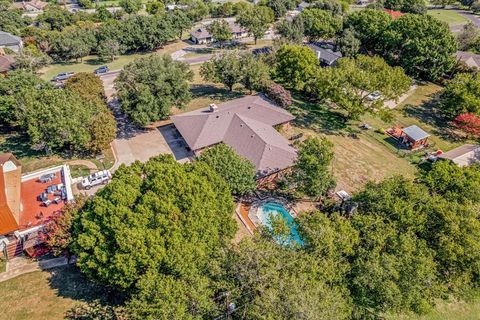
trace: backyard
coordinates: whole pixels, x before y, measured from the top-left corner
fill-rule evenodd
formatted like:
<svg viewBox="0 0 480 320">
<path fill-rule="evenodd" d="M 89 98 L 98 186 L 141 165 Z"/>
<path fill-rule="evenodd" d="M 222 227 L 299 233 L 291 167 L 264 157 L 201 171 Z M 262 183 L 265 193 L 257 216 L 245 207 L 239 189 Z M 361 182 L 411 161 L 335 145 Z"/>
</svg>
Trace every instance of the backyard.
<svg viewBox="0 0 480 320">
<path fill-rule="evenodd" d="M 45 271 L 38 271 L 22 275 L 7 281 L 0 283 L 0 292 L 2 292 L 2 299 L 0 299 L 0 310 L 8 310 L 8 312 L 0 312 L 0 320 L 22 320 L 45 319 L 62 319 L 68 310 L 76 305 L 95 300 L 106 301 L 108 296 L 108 291 L 97 286 L 85 279 L 75 267 L 69 266 Z M 412 315 L 385 315 L 385 320 L 476 320 L 480 311 L 480 299 L 475 299 L 469 302 L 461 301 L 440 301 L 437 306 L 431 313 L 422 316 Z"/>
<path fill-rule="evenodd" d="M 8 312 L 0 312 L 0 320 L 19 320 L 42 319 L 62 319 L 67 311 L 77 304 L 95 300 L 106 300 L 107 294 L 106 290 L 98 287 L 84 278 L 76 268 L 72 266 L 57 268 L 48 271 L 38 271 L 22 275 L 7 281 L 0 283 L 0 291 L 2 294 L 2 299 L 0 299 L 0 310 L 8 310 Z"/>
<path fill-rule="evenodd" d="M 6 132 L 6 128 L 0 131 L 0 152 L 9 152 L 13 153 L 22 165 L 22 172 L 25 173 L 32 172 L 41 169 L 79 160 L 88 162 L 90 166 L 96 166 L 99 170 L 104 169 L 108 169 L 112 167 L 115 161 L 112 149 L 107 149 L 102 152 L 102 159 L 90 156 L 86 156 L 82 158 L 78 155 L 71 156 L 65 152 L 63 153 L 58 153 L 47 156 L 43 150 L 38 151 L 31 149 L 28 139 L 24 134 L 16 132 Z M 73 166 L 72 175 L 75 177 L 83 175 L 87 170 L 87 166 L 78 163 Z"/>
<path fill-rule="evenodd" d="M 359 121 L 347 121 L 339 111 L 329 109 L 324 106 L 310 103 L 297 99 L 290 110 L 297 118 L 292 128 L 283 133 L 289 138 L 301 133 L 305 136 L 326 136 L 334 145 L 335 156 L 332 167 L 333 172 L 337 180 L 337 190 L 345 190 L 351 192 L 359 189 L 368 181 L 380 181 L 386 177 L 398 174 L 409 177 L 413 177 L 417 171 L 417 167 L 426 150 L 411 153 L 399 149 L 394 141 L 382 132 L 393 125 L 404 126 L 417 125 L 431 134 L 429 150 L 434 151 L 440 149 L 446 151 L 464 143 L 460 141 L 455 141 L 455 136 L 441 118 L 437 117 L 432 100 L 442 88 L 434 84 L 429 83 L 418 85 L 417 89 L 406 99 L 392 111 L 393 121 L 388 123 L 375 116 L 368 114 L 364 115 Z M 363 123 L 367 123 L 373 128 L 369 130 L 363 130 L 358 127 Z"/>
</svg>

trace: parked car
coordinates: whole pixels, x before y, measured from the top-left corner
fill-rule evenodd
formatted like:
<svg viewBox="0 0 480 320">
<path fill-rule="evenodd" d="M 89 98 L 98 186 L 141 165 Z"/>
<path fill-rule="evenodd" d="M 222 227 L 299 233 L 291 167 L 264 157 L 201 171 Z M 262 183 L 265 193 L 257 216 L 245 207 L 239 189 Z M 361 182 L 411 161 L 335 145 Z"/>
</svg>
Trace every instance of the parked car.
<svg viewBox="0 0 480 320">
<path fill-rule="evenodd" d="M 108 66 L 102 66 L 94 70 L 94 73 L 97 74 L 107 73 L 109 70 Z"/>
<path fill-rule="evenodd" d="M 375 101 L 379 99 L 382 96 L 380 92 L 376 91 L 375 91 L 371 93 L 367 96 L 367 99 L 371 101 Z"/>
<path fill-rule="evenodd" d="M 74 72 L 63 72 L 65 73 L 60 73 L 52 79 L 52 81 L 57 81 L 55 82 L 67 80 L 68 79 L 74 75 Z"/>
<path fill-rule="evenodd" d="M 85 178 L 81 181 L 81 187 L 87 190 L 88 190 L 92 187 L 101 184 L 105 184 L 111 179 L 111 175 L 110 171 L 106 170 L 104 170 L 92 174 Z"/>
</svg>

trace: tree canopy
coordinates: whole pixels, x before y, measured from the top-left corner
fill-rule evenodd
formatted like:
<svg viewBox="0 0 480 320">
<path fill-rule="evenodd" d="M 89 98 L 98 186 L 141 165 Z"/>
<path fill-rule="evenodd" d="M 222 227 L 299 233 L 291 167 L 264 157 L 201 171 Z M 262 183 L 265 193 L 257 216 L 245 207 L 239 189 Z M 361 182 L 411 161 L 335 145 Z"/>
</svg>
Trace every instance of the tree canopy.
<svg viewBox="0 0 480 320">
<path fill-rule="evenodd" d="M 336 184 L 335 180 L 330 170 L 330 166 L 334 156 L 333 151 L 333 144 L 325 138 L 309 138 L 301 143 L 298 149 L 298 157 L 290 174 L 287 179 L 290 186 L 301 195 L 306 195 L 310 197 L 317 198 L 325 196 Z"/>
<path fill-rule="evenodd" d="M 308 8 L 302 11 L 301 15 L 304 25 L 304 32 L 307 37 L 312 41 L 323 39 L 329 39 L 334 37 L 336 33 L 340 31 L 342 27 L 342 22 L 341 18 L 334 16 L 331 12 L 315 8 Z"/>
<path fill-rule="evenodd" d="M 472 113 L 480 115 L 480 74 L 459 73 L 450 81 L 447 84 L 440 97 L 440 103 L 441 109 L 448 117 L 453 119 L 460 114 L 465 113 Z"/>
<path fill-rule="evenodd" d="M 129 310 L 135 318 L 168 318 L 175 313 L 186 318 L 194 318 L 214 309 L 214 296 L 221 283 L 216 280 L 224 260 L 223 249 L 235 234 L 236 225 L 232 217 L 233 203 L 229 188 L 222 178 L 205 163 L 179 164 L 168 154 L 151 159 L 145 164 L 137 162 L 128 167 L 122 165 L 115 173 L 112 181 L 91 199 L 78 214 L 73 226 L 74 242 L 73 250 L 77 256 L 77 266 L 88 276 L 98 281 L 133 294 Z"/>
<path fill-rule="evenodd" d="M 247 193 L 254 191 L 256 187 L 256 170 L 252 163 L 248 160 L 240 156 L 230 147 L 224 144 L 219 144 L 203 152 L 199 158 L 199 161 L 207 164 L 223 178 L 224 178 L 234 195 L 241 196 Z"/>
<path fill-rule="evenodd" d="M 265 63 L 256 57 L 250 52 L 230 51 L 226 51 L 214 56 L 211 60 L 206 62 L 201 66 L 200 73 L 205 80 L 224 84 L 231 92 L 236 84 L 241 84 L 247 89 L 251 91 L 261 89 L 269 78 L 269 70 Z"/>
<path fill-rule="evenodd" d="M 383 33 L 390 24 L 392 20 L 391 16 L 382 10 L 366 9 L 364 10 L 354 11 L 346 17 L 344 24 L 345 29 L 349 28 L 354 30 L 356 37 L 361 41 L 361 45 L 365 52 L 373 52 L 378 46 L 378 44 L 381 39 Z"/>
<path fill-rule="evenodd" d="M 240 14 L 237 18 L 237 22 L 248 31 L 249 34 L 254 37 L 255 45 L 258 39 L 262 38 L 265 34 L 265 32 L 269 29 L 270 25 L 274 20 L 274 14 L 273 10 L 268 7 L 262 6 L 253 6 L 246 8 L 246 10 L 240 13 Z"/>
<path fill-rule="evenodd" d="M 319 69 L 315 77 L 307 86 L 307 91 L 315 97 L 322 101 L 329 101 L 334 103 L 339 107 L 347 111 L 349 117 L 357 118 L 362 114 L 366 112 L 371 112 L 386 111 L 384 104 L 385 101 L 397 98 L 409 89 L 411 82 L 410 78 L 406 75 L 401 67 L 391 67 L 380 57 L 373 57 L 360 55 L 355 58 L 343 58 L 338 60 L 338 66 L 334 68 L 327 68 Z M 373 93 L 379 93 L 382 95 L 377 99 L 372 99 L 368 97 Z"/>
<path fill-rule="evenodd" d="M 275 75 L 278 80 L 290 88 L 298 90 L 303 90 L 307 82 L 314 76 L 318 69 L 319 65 L 319 61 L 314 52 L 309 47 L 298 45 L 283 45 L 276 53 L 275 59 L 276 63 Z"/>
<path fill-rule="evenodd" d="M 172 107 L 182 108 L 191 100 L 191 95 L 187 81 L 193 79 L 193 74 L 188 65 L 182 62 L 175 61 L 168 55 L 148 55 L 150 56 L 140 58 L 126 65 L 123 70 L 115 81 L 115 86 L 117 90 L 117 95 L 120 100 L 122 110 L 136 123 L 143 126 L 151 122 L 166 118 L 170 113 Z"/>
<path fill-rule="evenodd" d="M 428 80 L 436 80 L 451 70 L 455 63 L 455 59 L 454 54 L 457 49 L 457 44 L 456 40 L 450 31 L 448 25 L 427 14 L 426 15 L 406 14 L 396 19 L 391 23 L 383 34 L 381 40 L 382 51 L 385 58 L 391 62 L 399 65 L 403 67 L 406 73 L 412 76 Z"/>
</svg>

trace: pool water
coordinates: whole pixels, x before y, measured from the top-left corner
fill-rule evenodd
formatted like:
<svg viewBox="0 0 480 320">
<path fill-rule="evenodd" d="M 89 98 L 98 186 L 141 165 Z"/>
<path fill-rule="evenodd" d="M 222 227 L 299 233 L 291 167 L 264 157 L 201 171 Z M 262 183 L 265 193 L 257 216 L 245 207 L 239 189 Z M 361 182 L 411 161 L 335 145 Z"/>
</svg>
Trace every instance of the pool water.
<svg viewBox="0 0 480 320">
<path fill-rule="evenodd" d="M 280 215 L 285 221 L 287 225 L 290 229 L 290 240 L 286 243 L 291 245 L 293 241 L 300 245 L 303 245 L 303 242 L 297 230 L 297 226 L 291 214 L 280 204 L 272 202 L 268 202 L 258 208 L 257 215 L 261 223 L 269 229 L 272 230 L 271 222 L 271 218 Z"/>
</svg>

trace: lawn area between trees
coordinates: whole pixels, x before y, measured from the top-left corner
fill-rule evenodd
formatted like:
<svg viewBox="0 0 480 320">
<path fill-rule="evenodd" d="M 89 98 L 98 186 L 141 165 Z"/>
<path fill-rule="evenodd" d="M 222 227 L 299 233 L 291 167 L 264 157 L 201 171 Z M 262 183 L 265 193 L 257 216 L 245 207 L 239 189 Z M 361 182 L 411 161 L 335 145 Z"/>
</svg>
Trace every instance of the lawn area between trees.
<svg viewBox="0 0 480 320">
<path fill-rule="evenodd" d="M 98 299 L 101 301 L 106 299 L 107 294 L 106 289 L 98 287 L 88 280 L 73 266 L 67 266 L 53 269 L 49 271 L 38 271 L 22 275 L 4 282 L 0 282 L 0 292 L 2 292 L 2 298 L 0 302 L 0 308 L 6 312 L 0 312 L 0 320 L 19 320 L 42 319 L 63 319 L 66 312 L 77 304 Z"/>
<path fill-rule="evenodd" d="M 89 281 L 73 266 L 67 266 L 53 269 L 49 271 L 38 271 L 22 275 L 7 281 L 0 283 L 0 290 L 3 298 L 0 302 L 0 309 L 10 311 L 0 313 L 0 320 L 58 319 L 62 319 L 67 311 L 76 305 L 97 299 L 101 301 L 105 299 L 107 294 L 105 290 L 98 287 Z M 480 312 L 480 300 L 476 299 L 470 302 L 460 301 L 440 302 L 432 312 L 424 316 L 410 315 L 385 315 L 385 320 L 472 320 L 477 319 Z"/>
<path fill-rule="evenodd" d="M 117 70 L 122 69 L 125 65 L 138 58 L 152 53 L 163 54 L 170 54 L 190 45 L 184 41 L 174 41 L 157 50 L 156 52 L 144 53 L 136 53 L 121 55 L 111 62 L 106 62 L 93 55 L 85 57 L 79 62 L 72 61 L 64 63 L 55 63 L 48 66 L 39 71 L 42 79 L 50 80 L 59 73 L 66 72 L 92 72 L 100 66 L 104 65 L 108 66 L 110 70 Z"/>
<path fill-rule="evenodd" d="M 469 20 L 457 12 L 453 10 L 443 9 L 434 9 L 432 10 L 428 10 L 427 13 L 432 16 L 444 22 L 445 22 L 451 26 L 456 25 L 460 25 L 465 24 L 469 22 Z"/>
<path fill-rule="evenodd" d="M 419 84 L 414 93 L 393 110 L 393 121 L 388 123 L 371 114 L 362 116 L 360 121 L 346 121 L 339 112 L 320 106 L 296 99 L 290 110 L 297 118 L 294 122 L 292 128 L 283 133 L 288 139 L 302 133 L 306 136 L 325 136 L 334 143 L 335 158 L 332 165 L 334 174 L 337 180 L 337 190 L 343 189 L 350 192 L 357 190 L 363 186 L 368 180 L 380 181 L 387 177 L 398 174 L 408 177 L 413 177 L 417 170 L 416 166 L 426 150 L 421 150 L 410 154 L 398 149 L 389 139 L 387 135 L 374 131 L 376 129 L 384 130 L 396 124 L 402 127 L 416 124 L 431 134 L 430 141 L 432 150 L 440 149 L 447 151 L 464 143 L 460 141 L 455 141 L 445 123 L 435 112 L 432 100 L 441 89 L 438 85 L 428 83 L 426 84 Z M 367 123 L 375 129 L 365 131 L 357 127 L 362 123 Z"/>
<path fill-rule="evenodd" d="M 0 152 L 12 152 L 22 164 L 22 172 L 25 173 L 32 172 L 41 169 L 63 164 L 71 160 L 77 160 L 81 159 L 77 156 L 72 157 L 66 154 L 53 154 L 49 156 L 46 156 L 43 150 L 37 151 L 30 149 L 29 146 L 27 137 L 17 133 L 5 134 L 0 134 Z M 108 169 L 114 165 L 115 159 L 112 149 L 110 148 L 102 151 L 104 157 L 101 161 L 95 158 L 82 158 L 82 160 L 87 160 L 93 162 L 99 170 Z M 77 167 L 71 172 L 75 176 L 79 176 L 83 173 L 85 168 Z"/>
</svg>

